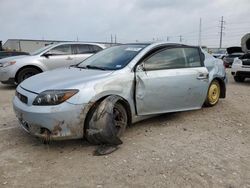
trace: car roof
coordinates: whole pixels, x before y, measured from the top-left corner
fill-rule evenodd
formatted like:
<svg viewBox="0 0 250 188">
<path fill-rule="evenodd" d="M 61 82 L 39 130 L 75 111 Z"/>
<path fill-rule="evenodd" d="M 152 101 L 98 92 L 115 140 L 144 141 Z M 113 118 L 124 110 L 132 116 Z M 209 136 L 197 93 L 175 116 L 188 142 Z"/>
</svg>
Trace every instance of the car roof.
<svg viewBox="0 0 250 188">
<path fill-rule="evenodd" d="M 188 45 L 180 43 L 176 43 L 164 42 L 147 42 L 143 43 L 131 43 L 119 44 L 122 45 L 140 45 L 151 46 L 149 45 L 154 46 L 176 46 L 191 47 L 200 47 L 198 46 Z"/>
<path fill-rule="evenodd" d="M 55 46 L 67 44 L 73 44 L 71 45 L 78 44 L 93 45 L 96 45 L 103 48 L 106 48 L 105 44 L 100 43 L 88 42 L 61 42 L 57 43 L 51 44 L 51 46 Z"/>
</svg>

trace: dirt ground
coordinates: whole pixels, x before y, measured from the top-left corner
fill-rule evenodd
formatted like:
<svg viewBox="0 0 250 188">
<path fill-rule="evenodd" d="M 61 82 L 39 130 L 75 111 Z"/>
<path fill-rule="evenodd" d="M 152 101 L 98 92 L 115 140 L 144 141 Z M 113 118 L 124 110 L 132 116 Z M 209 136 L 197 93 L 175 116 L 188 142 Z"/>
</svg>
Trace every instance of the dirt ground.
<svg viewBox="0 0 250 188">
<path fill-rule="evenodd" d="M 250 80 L 244 83 L 235 83 L 229 73 L 229 81 L 226 99 L 219 102 L 217 106 L 194 111 L 184 112 L 164 115 L 138 123 L 127 129 L 123 138 L 124 144 L 115 152 L 107 156 L 92 156 L 95 147 L 82 140 L 77 140 L 54 142 L 48 146 L 42 144 L 40 140 L 29 135 L 20 128 L 13 112 L 11 101 L 15 91 L 15 87 L 0 85 L 0 187 L 95 187 L 99 188 L 106 187 L 151 187 L 226 187 L 230 188 L 237 187 L 250 187 Z"/>
</svg>

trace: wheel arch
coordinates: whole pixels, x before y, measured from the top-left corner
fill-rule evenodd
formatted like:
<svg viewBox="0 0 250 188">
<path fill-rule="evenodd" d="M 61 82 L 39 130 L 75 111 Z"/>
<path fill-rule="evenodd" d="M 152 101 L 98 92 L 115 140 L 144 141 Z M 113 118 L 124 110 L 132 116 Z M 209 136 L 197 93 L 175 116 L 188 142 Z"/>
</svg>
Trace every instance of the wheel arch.
<svg viewBox="0 0 250 188">
<path fill-rule="evenodd" d="M 104 96 L 103 96 L 93 102 L 93 101 L 89 103 L 88 104 L 87 110 L 85 118 L 83 127 L 84 131 L 84 135 L 86 130 L 86 129 L 85 125 L 86 126 L 87 121 L 89 121 L 90 116 L 98 105 L 106 98 L 112 95 L 106 95 Z M 117 95 L 114 95 L 120 98 L 122 99 L 118 101 L 124 106 L 128 116 L 128 125 L 129 127 L 132 123 L 132 113 L 131 108 L 129 103 L 126 99 L 121 96 Z"/>
<path fill-rule="evenodd" d="M 17 81 L 18 74 L 21 73 L 19 72 L 27 68 L 33 68 L 37 69 L 40 73 L 44 71 L 39 67 L 34 65 L 27 65 L 25 66 L 24 66 L 18 69 L 18 70 L 15 75 L 15 79 L 14 77 L 16 83 Z"/>
<path fill-rule="evenodd" d="M 223 79 L 219 77 L 216 77 L 211 81 L 216 80 L 219 82 L 220 86 L 220 90 L 221 90 L 220 94 L 220 98 L 226 98 L 226 85 Z"/>
</svg>

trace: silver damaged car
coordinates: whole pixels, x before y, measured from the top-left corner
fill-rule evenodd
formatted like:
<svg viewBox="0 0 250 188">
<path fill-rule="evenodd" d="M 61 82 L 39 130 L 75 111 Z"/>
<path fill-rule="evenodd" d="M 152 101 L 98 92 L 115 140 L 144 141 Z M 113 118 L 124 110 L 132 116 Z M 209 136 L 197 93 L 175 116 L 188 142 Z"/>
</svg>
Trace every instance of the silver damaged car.
<svg viewBox="0 0 250 188">
<path fill-rule="evenodd" d="M 203 106 L 213 106 L 217 104 L 220 98 L 225 98 L 226 94 L 226 85 L 227 79 L 224 66 L 222 61 L 203 51 L 198 47 L 179 44 L 161 43 L 137 43 L 135 44 L 125 44 L 112 47 L 99 52 L 73 67 L 58 69 L 40 74 L 32 77 L 24 81 L 17 87 L 15 96 L 13 100 L 14 110 L 22 128 L 29 133 L 38 137 L 45 138 L 49 138 L 54 140 L 80 138 L 85 137 L 92 142 L 99 139 L 107 133 L 108 126 L 112 125 L 111 132 L 119 138 L 122 134 L 128 125 L 138 121 L 158 114 L 199 109 Z"/>
</svg>

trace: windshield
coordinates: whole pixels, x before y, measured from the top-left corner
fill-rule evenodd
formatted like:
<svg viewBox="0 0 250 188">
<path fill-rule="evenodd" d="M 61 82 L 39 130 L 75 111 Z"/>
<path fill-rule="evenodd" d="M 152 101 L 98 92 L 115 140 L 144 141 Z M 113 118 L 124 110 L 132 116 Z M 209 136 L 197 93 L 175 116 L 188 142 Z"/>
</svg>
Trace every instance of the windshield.
<svg viewBox="0 0 250 188">
<path fill-rule="evenodd" d="M 53 45 L 48 45 L 35 51 L 30 54 L 31 55 L 38 55 L 52 46 Z"/>
<path fill-rule="evenodd" d="M 111 47 L 100 52 L 92 56 L 84 61 L 78 65 L 78 67 L 83 68 L 97 69 L 106 70 L 116 70 L 124 68 L 141 50 L 147 46 L 148 45 L 141 45 L 137 44 L 139 45 L 123 45 Z"/>
</svg>

